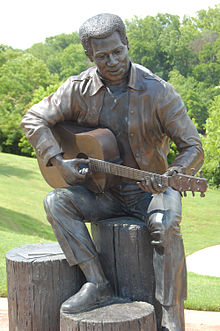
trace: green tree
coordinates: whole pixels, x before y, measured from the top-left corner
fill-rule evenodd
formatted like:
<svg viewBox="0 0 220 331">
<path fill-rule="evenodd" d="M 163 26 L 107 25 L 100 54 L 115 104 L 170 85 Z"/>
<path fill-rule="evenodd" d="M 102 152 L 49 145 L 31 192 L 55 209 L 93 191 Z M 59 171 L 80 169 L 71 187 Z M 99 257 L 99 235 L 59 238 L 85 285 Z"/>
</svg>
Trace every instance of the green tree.
<svg viewBox="0 0 220 331">
<path fill-rule="evenodd" d="M 196 125 L 197 129 L 202 133 L 205 133 L 205 123 L 208 117 L 208 110 L 213 99 L 216 95 L 220 93 L 220 90 L 212 86 L 208 87 L 203 83 L 198 81 L 194 78 L 190 76 L 186 78 L 182 75 L 176 70 L 170 72 L 169 78 L 169 82 L 174 86 L 177 91 L 181 96 L 186 106 L 189 115 Z"/>
<path fill-rule="evenodd" d="M 209 117 L 206 122 L 206 136 L 202 137 L 205 154 L 205 162 L 203 167 L 204 175 L 208 179 L 210 184 L 219 187 L 220 185 L 220 157 L 219 159 L 220 153 L 220 94 L 213 101 L 209 110 Z"/>
<path fill-rule="evenodd" d="M 50 84 L 58 81 L 58 77 L 51 76 L 45 64 L 30 54 L 23 52 L 18 52 L 16 57 L 10 55 L 7 59 L 8 51 L 6 49 L 6 61 L 0 68 L 0 116 L 1 120 L 0 125 L 0 144 L 3 151 L 17 154 L 21 152 L 18 147 L 19 140 L 23 136 L 20 127 L 20 122 L 25 109 L 27 109 L 29 104 L 31 101 L 34 91 L 40 86 L 45 88 Z"/>
<path fill-rule="evenodd" d="M 83 71 L 87 69 L 91 64 L 87 56 L 86 56 L 82 46 L 79 44 L 71 44 L 61 53 L 60 60 L 62 71 L 61 69 L 60 75 L 61 79 L 66 79 L 72 75 L 76 75 Z"/>
<path fill-rule="evenodd" d="M 82 62 L 82 67 L 84 68 L 85 56 L 80 50 L 82 47 L 80 41 L 79 36 L 77 32 L 73 32 L 72 34 L 62 34 L 55 36 L 46 38 L 44 43 L 39 43 L 35 44 L 30 48 L 27 51 L 32 54 L 39 59 L 45 62 L 51 74 L 58 74 L 60 79 L 61 80 L 68 75 L 68 71 L 71 71 L 70 67 L 70 63 L 74 62 L 74 56 L 76 56 L 75 62 L 78 63 L 79 70 L 81 66 L 79 62 Z M 73 53 L 71 54 L 70 53 L 71 46 L 73 49 Z M 81 53 L 81 61 L 80 61 L 79 56 Z M 74 54 L 74 51 L 76 51 L 76 54 Z M 68 69 L 65 69 L 67 65 Z"/>
</svg>

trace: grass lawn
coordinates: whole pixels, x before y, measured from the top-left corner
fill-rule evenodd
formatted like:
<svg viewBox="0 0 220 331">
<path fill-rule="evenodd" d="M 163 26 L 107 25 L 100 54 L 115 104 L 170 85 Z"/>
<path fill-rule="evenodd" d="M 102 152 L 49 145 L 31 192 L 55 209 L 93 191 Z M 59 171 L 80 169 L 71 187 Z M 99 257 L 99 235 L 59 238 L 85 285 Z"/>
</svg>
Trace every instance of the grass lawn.
<svg viewBox="0 0 220 331">
<path fill-rule="evenodd" d="M 24 244 L 56 240 L 49 224 L 46 219 L 43 206 L 43 199 L 51 189 L 44 181 L 38 169 L 37 160 L 4 153 L 0 153 L 0 235 L 1 239 L 0 244 L 0 296 L 7 296 L 6 286 L 5 253 L 13 248 Z M 220 243 L 220 225 L 219 227 L 220 213 L 219 205 L 220 199 L 220 190 L 210 190 L 209 188 L 205 198 L 200 198 L 198 193 L 194 198 L 189 195 L 187 198 L 183 198 L 183 213 L 182 230 L 184 238 L 186 256 L 200 249 Z M 188 299 L 185 306 L 190 309 L 207 310 L 212 310 L 219 311 L 220 283 L 219 285 L 220 278 L 210 277 L 197 275 L 192 273 L 188 273 Z"/>
</svg>

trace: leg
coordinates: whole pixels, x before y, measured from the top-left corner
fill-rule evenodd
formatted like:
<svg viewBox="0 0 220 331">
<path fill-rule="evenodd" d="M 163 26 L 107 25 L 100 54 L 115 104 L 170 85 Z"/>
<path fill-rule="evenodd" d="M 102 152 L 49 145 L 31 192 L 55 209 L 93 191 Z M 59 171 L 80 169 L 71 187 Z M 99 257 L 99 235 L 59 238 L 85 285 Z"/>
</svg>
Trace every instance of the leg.
<svg viewBox="0 0 220 331">
<path fill-rule="evenodd" d="M 149 215 L 148 224 L 149 230 L 156 234 L 155 240 L 157 244 L 154 249 L 153 262 L 155 272 L 156 288 L 155 296 L 162 306 L 162 325 L 165 330 L 180 331 L 184 330 L 184 312 L 183 301 L 186 297 L 186 271 L 184 250 L 182 237 L 180 232 L 181 212 L 181 198 L 179 193 L 169 188 L 166 192 L 154 196 L 149 206 L 148 211 Z"/>
<path fill-rule="evenodd" d="M 112 295 L 110 286 L 106 279 L 99 261 L 96 250 L 85 225 L 85 220 L 91 221 L 106 218 L 120 214 L 120 206 L 113 198 L 110 194 L 104 194 L 96 195 L 80 185 L 75 187 L 58 189 L 50 193 L 45 200 L 45 208 L 49 222 L 51 223 L 53 230 L 63 250 L 70 265 L 78 264 L 85 275 L 88 281 L 79 292 L 68 300 L 62 305 L 62 309 L 67 312 L 76 312 L 92 308 L 100 302 L 105 301 Z"/>
</svg>

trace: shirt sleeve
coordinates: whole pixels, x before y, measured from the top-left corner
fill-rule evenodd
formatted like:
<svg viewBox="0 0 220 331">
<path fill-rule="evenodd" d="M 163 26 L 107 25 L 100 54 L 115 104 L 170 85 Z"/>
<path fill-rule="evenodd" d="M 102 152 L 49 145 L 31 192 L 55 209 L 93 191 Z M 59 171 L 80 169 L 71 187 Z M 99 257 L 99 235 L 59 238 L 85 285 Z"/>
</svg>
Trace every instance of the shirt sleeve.
<svg viewBox="0 0 220 331">
<path fill-rule="evenodd" d="M 49 160 L 56 155 L 63 152 L 61 147 L 56 140 L 53 135 L 51 129 L 56 123 L 71 119 L 73 120 L 73 109 L 72 105 L 73 99 L 73 82 L 70 77 L 56 92 L 45 98 L 37 104 L 32 107 L 25 115 L 22 120 L 21 126 L 27 138 L 35 149 L 37 154 L 42 160 L 46 165 L 50 165 Z"/>
<path fill-rule="evenodd" d="M 201 166 L 202 166 L 204 158 L 204 154 L 198 132 L 188 115 L 184 104 L 180 96 L 170 84 L 164 82 L 163 87 L 163 91 L 158 98 L 157 108 L 157 112 L 163 131 L 176 145 L 179 153 L 170 167 L 174 167 L 179 166 L 186 168 L 186 173 L 191 173 L 192 168 L 198 171 Z"/>
</svg>

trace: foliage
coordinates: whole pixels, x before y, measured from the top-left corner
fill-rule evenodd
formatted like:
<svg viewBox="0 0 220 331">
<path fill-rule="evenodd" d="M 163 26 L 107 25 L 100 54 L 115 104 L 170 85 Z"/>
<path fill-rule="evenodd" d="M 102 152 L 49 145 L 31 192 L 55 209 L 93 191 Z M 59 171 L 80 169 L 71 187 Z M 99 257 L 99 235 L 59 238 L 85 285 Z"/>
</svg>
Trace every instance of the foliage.
<svg viewBox="0 0 220 331">
<path fill-rule="evenodd" d="M 204 175 L 208 179 L 210 184 L 219 187 L 220 185 L 220 128 L 220 95 L 214 99 L 209 110 L 209 117 L 206 122 L 205 129 L 206 127 L 206 137 L 202 137 L 205 154 L 205 162 L 203 167 Z"/>
<path fill-rule="evenodd" d="M 78 74 L 88 68 L 90 64 L 85 54 L 79 38 L 78 33 L 74 32 L 71 34 L 62 34 L 52 37 L 46 38 L 45 43 L 41 43 L 35 44 L 30 48 L 27 51 L 45 62 L 51 74 L 58 74 L 60 79 L 61 80 L 65 79 L 72 75 Z"/>
<path fill-rule="evenodd" d="M 61 67 L 60 76 L 61 79 L 66 79 L 72 75 L 76 75 L 85 70 L 89 67 L 90 63 L 88 58 L 85 54 L 83 48 L 81 44 L 71 44 L 61 53 L 60 58 Z"/>
<path fill-rule="evenodd" d="M 0 115 L 1 119 L 0 128 L 0 144 L 2 151 L 16 154 L 20 154 L 21 152 L 19 148 L 19 142 L 23 134 L 20 128 L 20 123 L 22 116 L 29 105 L 33 96 L 35 90 L 40 86 L 46 88 L 49 84 L 54 83 L 59 80 L 56 76 L 52 76 L 44 63 L 32 55 L 19 51 L 10 49 L 6 47 L 2 52 L 4 56 L 4 62 L 0 68 Z"/>
<path fill-rule="evenodd" d="M 208 109 L 215 95 L 220 94 L 220 89 L 216 89 L 214 86 L 206 87 L 203 82 L 198 82 L 195 78 L 191 76 L 185 77 L 176 70 L 172 70 L 169 75 L 169 82 L 174 86 L 177 91 L 181 96 L 186 106 L 189 115 L 191 119 L 193 119 L 199 132 L 204 133 L 205 129 L 204 125 L 208 117 Z"/>
</svg>

